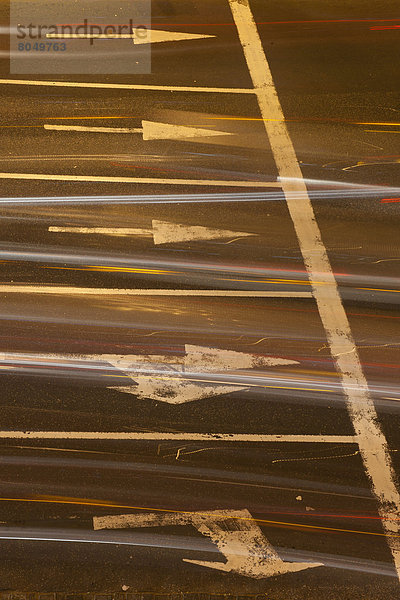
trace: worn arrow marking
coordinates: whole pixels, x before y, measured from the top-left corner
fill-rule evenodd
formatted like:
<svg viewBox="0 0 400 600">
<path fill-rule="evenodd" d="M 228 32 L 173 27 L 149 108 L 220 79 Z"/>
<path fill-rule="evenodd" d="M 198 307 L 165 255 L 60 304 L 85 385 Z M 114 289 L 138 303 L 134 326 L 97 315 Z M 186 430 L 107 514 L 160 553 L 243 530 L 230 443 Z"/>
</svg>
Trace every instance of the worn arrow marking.
<svg viewBox="0 0 400 600">
<path fill-rule="evenodd" d="M 183 558 L 184 562 L 200 566 L 259 579 L 295 572 L 324 565 L 322 563 L 300 562 L 286 562 L 281 559 L 273 547 L 266 538 L 248 510 L 226 510 L 205 512 L 163 514 L 157 513 L 132 514 L 113 516 L 93 517 L 94 530 L 107 529 L 154 527 L 172 525 L 192 525 L 203 535 L 209 537 L 226 559 L 226 562 L 204 561 Z"/>
<path fill-rule="evenodd" d="M 192 383 L 181 379 L 180 381 L 178 375 L 174 381 L 173 374 L 169 373 L 163 377 L 149 377 L 143 376 L 131 377 L 138 383 L 137 387 L 124 386 L 120 386 L 113 388 L 122 392 L 134 394 L 143 399 L 148 398 L 173 404 L 181 404 L 207 398 L 241 391 L 248 388 L 236 385 L 224 385 L 220 384 L 208 385 Z"/>
<path fill-rule="evenodd" d="M 112 354 L 88 355 L 40 354 L 20 353 L 0 353 L 0 362 L 10 366 L 6 368 L 41 366 L 84 368 L 91 368 L 94 373 L 100 369 L 95 363 L 107 362 L 135 383 L 127 386 L 107 386 L 121 392 L 128 393 L 144 399 L 148 398 L 173 404 L 178 404 L 247 389 L 254 384 L 241 385 L 224 381 L 207 381 L 205 375 L 213 373 L 214 377 L 223 372 L 277 365 L 299 364 L 295 361 L 276 357 L 265 357 L 233 351 L 189 345 L 185 345 L 185 356 L 175 357 L 160 355 L 116 355 Z"/>
<path fill-rule="evenodd" d="M 173 139 L 196 138 L 201 137 L 224 136 L 234 135 L 232 133 L 215 130 L 171 124 L 143 120 L 142 122 L 143 140 Z"/>
<path fill-rule="evenodd" d="M 200 226 L 190 226 L 157 220 L 152 220 L 154 245 L 159 245 L 163 244 L 201 240 L 210 240 L 224 238 L 236 238 L 253 236 L 254 234 L 247 232 L 224 230 Z"/>
<path fill-rule="evenodd" d="M 70 125 L 61 125 L 44 123 L 43 127 L 45 130 L 56 131 L 82 132 L 97 133 L 109 133 L 132 134 L 139 133 L 143 135 L 143 140 L 147 141 L 156 140 L 166 140 L 195 139 L 204 137 L 227 136 L 233 135 L 232 133 L 216 130 L 157 122 L 142 120 L 142 127 L 133 128 L 121 127 L 113 127 Z"/>
<path fill-rule="evenodd" d="M 121 237 L 130 236 L 153 237 L 153 229 L 130 228 L 122 227 L 79 227 L 69 226 L 65 227 L 51 226 L 47 228 L 49 232 L 64 233 L 87 234 L 97 234 Z"/>
<path fill-rule="evenodd" d="M 132 386 L 115 386 L 111 388 L 126 393 L 134 394 L 140 398 L 148 398 L 173 404 L 180 404 L 219 395 L 246 390 L 250 386 L 226 385 L 221 384 L 205 385 L 200 381 L 194 383 L 185 379 L 185 376 L 201 375 L 205 373 L 237 370 L 280 365 L 298 364 L 299 362 L 278 357 L 265 357 L 217 348 L 212 348 L 190 345 L 185 345 L 185 357 L 146 356 L 140 357 L 134 356 L 100 355 L 105 360 L 124 373 L 138 385 Z M 145 361 L 149 370 L 153 369 L 153 373 L 148 374 L 136 373 L 138 361 Z"/>
<path fill-rule="evenodd" d="M 170 42 L 191 40 L 207 38 L 215 38 L 215 35 L 199 34 L 175 32 L 160 30 L 155 30 L 139 27 L 134 27 L 131 33 L 124 34 L 120 33 L 111 33 L 107 34 L 97 33 L 47 33 L 45 38 L 54 39 L 131 39 L 135 45 L 164 42 Z"/>
<path fill-rule="evenodd" d="M 135 45 L 140 44 L 181 41 L 202 39 L 207 38 L 215 38 L 215 35 L 186 33 L 147 29 L 145 31 L 141 28 L 133 28 L 132 31 Z"/>
<path fill-rule="evenodd" d="M 59 233 L 96 234 L 121 237 L 126 236 L 152 237 L 155 245 L 193 241 L 200 240 L 212 240 L 216 239 L 249 237 L 257 235 L 249 232 L 226 230 L 201 226 L 191 226 L 158 220 L 152 220 L 152 229 L 146 229 L 118 227 L 65 227 L 49 226 L 48 232 Z"/>
</svg>

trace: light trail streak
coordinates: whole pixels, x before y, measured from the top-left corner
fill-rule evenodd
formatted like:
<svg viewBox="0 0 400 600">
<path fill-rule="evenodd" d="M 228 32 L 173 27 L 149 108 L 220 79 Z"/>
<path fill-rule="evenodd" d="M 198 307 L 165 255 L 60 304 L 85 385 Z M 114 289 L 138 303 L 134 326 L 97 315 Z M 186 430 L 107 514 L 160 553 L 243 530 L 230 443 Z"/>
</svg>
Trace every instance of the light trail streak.
<svg viewBox="0 0 400 600">
<path fill-rule="evenodd" d="M 104 204 L 108 205 L 115 204 L 155 204 L 159 203 L 166 204 L 198 203 L 251 202 L 269 202 L 284 201 L 285 197 L 281 191 L 277 192 L 257 192 L 200 194 L 155 194 L 96 196 L 51 196 L 29 197 L 0 197 L 0 205 L 39 204 L 47 205 L 52 204 Z M 307 185 L 314 186 L 336 186 L 338 189 L 309 189 L 308 196 L 315 200 L 339 200 L 343 202 L 347 199 L 359 198 L 363 200 L 389 194 L 398 195 L 400 191 L 400 187 L 375 186 L 343 184 L 335 182 L 321 180 L 317 181 L 309 180 Z M 305 198 L 304 192 L 288 192 L 287 196 L 295 200 Z"/>
<path fill-rule="evenodd" d="M 170 509 L 123 505 L 116 503 L 82 499 L 42 496 L 29 498 L 14 498 L 0 497 L 0 501 L 8 502 L 47 503 L 58 504 L 88 506 L 113 508 L 174 514 L 200 516 L 227 519 L 226 515 L 197 511 L 178 510 Z M 377 532 L 373 532 L 358 530 L 353 530 L 323 526 L 295 523 L 250 517 L 242 517 L 234 515 L 231 519 L 248 521 L 292 528 L 300 530 L 309 530 L 338 532 L 348 534 L 357 534 L 384 537 L 388 535 L 395 538 L 400 537 L 398 534 L 388 534 Z"/>
</svg>

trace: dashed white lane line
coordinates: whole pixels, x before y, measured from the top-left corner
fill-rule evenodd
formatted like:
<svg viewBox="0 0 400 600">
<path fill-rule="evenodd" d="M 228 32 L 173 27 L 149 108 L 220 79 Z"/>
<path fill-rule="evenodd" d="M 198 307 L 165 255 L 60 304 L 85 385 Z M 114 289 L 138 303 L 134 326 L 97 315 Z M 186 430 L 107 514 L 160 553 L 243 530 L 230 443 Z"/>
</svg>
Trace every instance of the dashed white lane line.
<svg viewBox="0 0 400 600">
<path fill-rule="evenodd" d="M 93 288 L 44 285 L 42 286 L 10 284 L 0 285 L 0 293 L 40 294 L 61 295 L 120 295 L 143 296 L 192 296 L 215 297 L 278 297 L 311 298 L 313 293 L 305 291 L 269 291 L 239 290 L 220 290 L 186 289 L 131 289 L 109 288 Z"/>
<path fill-rule="evenodd" d="M 31 180 L 58 181 L 89 182 L 118 183 L 152 184 L 157 185 L 177 185 L 200 186 L 227 187 L 264 188 L 281 188 L 281 183 L 276 181 L 253 181 L 249 180 L 241 181 L 217 180 L 193 179 L 156 178 L 134 177 L 98 176 L 53 174 L 0 172 L 0 179 Z"/>
<path fill-rule="evenodd" d="M 374 403 L 369 394 L 368 385 L 362 370 L 359 356 L 326 251 L 323 244 L 310 199 L 287 127 L 269 66 L 248 0 L 229 0 L 230 6 L 254 86 L 264 124 L 279 173 L 291 217 L 293 221 L 307 270 L 311 281 L 324 281 L 325 285 L 314 285 L 313 290 L 319 311 L 347 400 L 348 411 L 352 421 L 363 462 L 374 492 L 378 500 L 380 515 L 397 571 L 400 578 L 400 545 L 398 534 L 400 530 L 400 497 L 396 484 L 396 480 L 386 440 L 379 423 Z M 300 193 L 297 198 L 293 198 L 292 192 Z"/>
<path fill-rule="evenodd" d="M 95 82 L 82 82 L 60 81 L 35 80 L 21 79 L 0 79 L 0 85 L 20 85 L 37 86 L 60 87 L 81 88 L 104 89 L 146 90 L 162 91 L 169 92 L 189 92 L 212 93 L 245 94 L 255 94 L 254 89 L 250 88 L 233 88 L 217 87 L 185 86 L 153 85 L 109 83 Z"/>
<path fill-rule="evenodd" d="M 211 441 L 234 442 L 280 442 L 309 443 L 356 444 L 358 440 L 353 436 L 323 435 L 269 435 L 247 434 L 221 433 L 194 433 L 146 432 L 114 432 L 92 431 L 25 431 L 7 430 L 5 431 L 0 431 L 0 439 L 82 439 L 105 440 L 133 440 L 156 441 L 160 440 L 183 441 Z"/>
</svg>

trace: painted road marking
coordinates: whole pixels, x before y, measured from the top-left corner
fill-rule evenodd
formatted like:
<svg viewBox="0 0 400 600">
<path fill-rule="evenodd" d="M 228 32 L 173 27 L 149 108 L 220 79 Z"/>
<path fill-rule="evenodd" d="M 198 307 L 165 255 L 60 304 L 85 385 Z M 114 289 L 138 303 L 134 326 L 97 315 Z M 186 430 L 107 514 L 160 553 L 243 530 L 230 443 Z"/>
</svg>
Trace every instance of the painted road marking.
<svg viewBox="0 0 400 600">
<path fill-rule="evenodd" d="M 247 369 L 300 364 L 296 361 L 275 356 L 265 356 L 202 346 L 185 345 L 185 356 L 151 355 L 122 355 L 110 354 L 90 355 L 15 353 L 11 352 L 0 353 L 1 368 L 45 368 L 50 366 L 54 368 L 91 369 L 95 375 L 101 368 L 94 363 L 107 363 L 120 372 L 125 373 L 126 379 L 135 382 L 128 385 L 108 386 L 108 388 L 133 395 L 141 399 L 151 399 L 172 404 L 180 404 L 241 391 L 247 391 L 253 387 L 264 387 L 264 381 L 258 372 L 242 371 Z M 283 387 L 269 378 L 267 387 L 278 388 Z M 107 374 L 111 377 L 122 377 L 111 373 Z M 231 375 L 225 374 L 233 371 Z"/>
<path fill-rule="evenodd" d="M 142 133 L 143 129 L 141 128 L 100 127 L 80 126 L 56 125 L 48 124 L 44 124 L 43 126 L 45 130 L 56 131 L 79 132 L 83 132 L 104 133 L 102 134 L 112 133 L 125 134 Z"/>
<path fill-rule="evenodd" d="M 205 561 L 183 559 L 184 562 L 221 571 L 236 573 L 243 576 L 259 579 L 295 572 L 324 565 L 322 563 L 302 562 L 287 562 L 282 560 L 266 538 L 255 520 L 247 509 L 241 510 L 220 510 L 207 512 L 177 513 L 162 514 L 158 513 L 145 513 L 105 516 L 92 518 L 94 530 L 169 526 L 174 525 L 192 525 L 203 535 L 209 537 L 224 557 L 227 562 Z"/>
<path fill-rule="evenodd" d="M 110 388 L 126 393 L 132 394 L 141 399 L 151 399 L 172 404 L 180 404 L 241 391 L 249 390 L 252 385 L 216 381 L 214 385 L 204 385 L 200 378 L 193 384 L 193 378 L 209 373 L 216 373 L 246 369 L 299 364 L 297 361 L 285 359 L 280 357 L 265 356 L 215 348 L 190 345 L 185 345 L 185 356 L 179 357 L 148 355 L 102 355 L 90 357 L 91 359 L 106 361 L 114 367 L 127 375 L 136 384 L 128 386 L 114 386 Z"/>
<path fill-rule="evenodd" d="M 135 45 L 164 42 L 171 42 L 202 39 L 207 38 L 215 38 L 215 35 L 198 34 L 177 32 L 139 28 L 133 27 L 131 34 L 120 34 L 116 33 L 112 34 L 81 33 L 82 34 L 54 33 L 47 33 L 45 37 L 55 39 L 131 39 Z"/>
<path fill-rule="evenodd" d="M 59 81 L 34 80 L 22 79 L 0 79 L 0 84 L 11 85 L 22 85 L 39 86 L 62 87 L 83 88 L 106 89 L 146 90 L 173 92 L 190 92 L 213 93 L 244 94 L 253 94 L 256 92 L 251 88 L 235 88 L 213 87 L 179 86 L 132 84 L 126 84 L 94 82 L 81 82 Z"/>
<path fill-rule="evenodd" d="M 52 226 L 48 227 L 48 232 L 63 233 L 88 234 L 98 234 L 112 236 L 130 236 L 153 237 L 153 229 L 128 228 L 120 227 L 113 228 L 105 227 L 65 227 Z"/>
<path fill-rule="evenodd" d="M 238 238 L 256 236 L 254 233 L 218 229 L 200 226 L 190 226 L 182 224 L 156 220 L 152 220 L 152 229 L 146 229 L 115 227 L 111 228 L 107 227 L 64 227 L 50 226 L 47 231 L 58 233 L 93 234 L 113 236 L 129 236 L 152 237 L 155 245 L 202 240 L 213 240 L 217 239 L 230 238 L 234 239 Z"/>
<path fill-rule="evenodd" d="M 44 124 L 43 127 L 47 130 L 73 132 L 114 133 L 130 134 L 139 133 L 143 134 L 143 140 L 147 141 L 156 140 L 174 139 L 174 140 L 203 138 L 204 137 L 227 136 L 233 135 L 232 133 L 209 129 L 193 127 L 157 122 L 142 120 L 142 128 L 126 128 L 104 127 L 79 126 L 73 125 L 62 125 Z"/>
<path fill-rule="evenodd" d="M 315 443 L 344 444 L 357 444 L 356 436 L 324 435 L 296 435 L 278 434 L 274 435 L 254 434 L 220 433 L 192 433 L 184 432 L 180 433 L 160 432 L 127 432 L 93 431 L 40 431 L 18 430 L 2 430 L 0 434 L 0 439 L 72 439 L 101 440 L 156 441 L 164 440 L 175 441 L 235 442 L 264 443 Z"/>
<path fill-rule="evenodd" d="M 153 229 L 128 228 L 120 227 L 108 228 L 110 227 L 65 227 L 52 226 L 48 227 L 48 232 L 63 233 L 88 234 L 96 234 L 121 237 L 128 236 L 153 237 Z"/>
<path fill-rule="evenodd" d="M 362 370 L 359 356 L 326 251 L 323 244 L 307 189 L 285 121 L 270 69 L 248 0 L 229 0 L 230 6 L 255 90 L 272 152 L 275 158 L 290 214 L 293 221 L 306 267 L 311 281 L 323 281 L 325 285 L 312 285 L 321 318 L 347 401 L 348 411 L 353 424 L 364 465 L 378 501 L 380 515 L 397 571 L 400 578 L 400 543 L 392 534 L 400 532 L 400 496 L 395 483 L 395 476 L 386 440 L 379 424 L 375 406 L 369 394 L 368 385 Z M 290 195 L 294 192 L 299 193 L 297 201 Z"/>
<path fill-rule="evenodd" d="M 277 187 L 281 188 L 281 183 L 276 181 L 253 181 L 249 180 L 241 181 L 217 180 L 206 180 L 159 178 L 133 177 L 99 176 L 77 175 L 26 173 L 12 173 L 1 172 L 0 179 L 31 180 L 56 181 L 93 182 L 116 183 L 129 183 L 144 184 L 167 185 L 211 186 L 220 187 L 257 187 L 262 188 Z"/>
<path fill-rule="evenodd" d="M 61 295 L 104 295 L 108 296 L 117 295 L 142 296 L 186 296 L 219 297 L 244 297 L 265 298 L 269 297 L 292 298 L 311 298 L 313 293 L 305 291 L 273 291 L 231 290 L 175 289 L 135 289 L 103 288 L 92 288 L 44 285 L 29 285 L 8 284 L 4 285 L 0 285 L 0 293 L 40 294 Z"/>
</svg>

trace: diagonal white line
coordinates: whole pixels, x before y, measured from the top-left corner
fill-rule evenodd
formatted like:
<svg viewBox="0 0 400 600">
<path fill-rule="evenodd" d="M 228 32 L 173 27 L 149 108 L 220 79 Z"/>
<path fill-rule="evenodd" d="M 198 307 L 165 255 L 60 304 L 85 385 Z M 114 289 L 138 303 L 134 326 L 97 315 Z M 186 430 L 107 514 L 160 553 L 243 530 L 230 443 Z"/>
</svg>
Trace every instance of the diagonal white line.
<svg viewBox="0 0 400 600">
<path fill-rule="evenodd" d="M 269 66 L 248 0 L 229 0 L 230 6 L 255 90 L 269 141 L 278 169 L 290 214 L 293 221 L 306 267 L 312 281 L 323 281 L 325 285 L 313 286 L 313 292 L 325 330 L 347 400 L 348 411 L 353 424 L 365 468 L 378 501 L 382 525 L 387 534 L 387 540 L 391 549 L 397 572 L 400 578 L 400 548 L 399 537 L 394 537 L 399 531 L 400 498 L 386 440 L 380 426 L 374 404 L 370 396 L 366 379 L 363 373 L 359 356 L 323 242 L 293 145 L 291 141 Z M 293 197 L 292 192 L 300 192 L 297 198 Z"/>
</svg>

